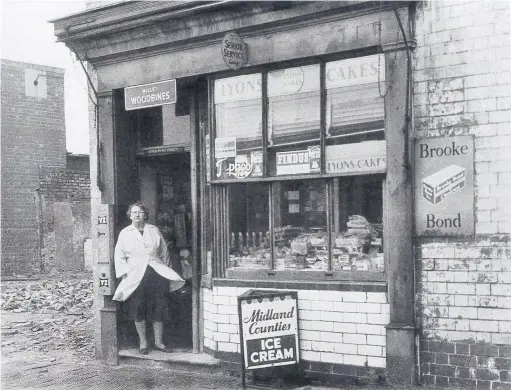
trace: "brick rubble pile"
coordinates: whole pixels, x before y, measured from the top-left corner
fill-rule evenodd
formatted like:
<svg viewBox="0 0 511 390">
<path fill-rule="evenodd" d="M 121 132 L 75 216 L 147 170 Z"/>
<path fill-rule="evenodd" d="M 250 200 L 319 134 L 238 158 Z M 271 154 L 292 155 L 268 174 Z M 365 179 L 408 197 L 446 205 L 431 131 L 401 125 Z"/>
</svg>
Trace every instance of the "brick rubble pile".
<svg viewBox="0 0 511 390">
<path fill-rule="evenodd" d="M 0 308 L 4 311 L 12 313 L 20 313 L 20 320 L 15 320 L 8 323 L 2 322 L 2 347 L 14 347 L 18 351 L 23 350 L 44 352 L 69 350 L 79 357 L 88 358 L 92 356 L 93 350 L 93 314 L 92 310 L 93 300 L 93 294 L 92 283 L 90 279 L 70 279 L 64 280 L 16 281 L 2 282 L 2 287 L 0 301 Z"/>
</svg>

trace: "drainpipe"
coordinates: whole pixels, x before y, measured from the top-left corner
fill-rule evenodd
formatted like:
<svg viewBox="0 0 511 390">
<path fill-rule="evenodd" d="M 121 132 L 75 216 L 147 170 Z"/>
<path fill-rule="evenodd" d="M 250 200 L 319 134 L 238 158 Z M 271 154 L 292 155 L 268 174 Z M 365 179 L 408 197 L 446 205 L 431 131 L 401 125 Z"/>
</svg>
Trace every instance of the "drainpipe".
<svg viewBox="0 0 511 390">
<path fill-rule="evenodd" d="M 414 138 L 410 136 L 414 130 L 414 117 L 413 94 L 412 65 L 411 52 L 403 25 L 398 12 L 396 3 L 394 3 L 393 8 L 405 45 L 407 57 L 407 79 L 406 102 L 406 135 L 406 149 L 404 152 L 405 161 L 407 162 L 405 167 L 410 175 L 412 180 L 414 179 L 414 155 L 411 143 Z M 420 346 L 419 335 L 417 331 L 417 313 L 415 309 L 413 314 L 415 331 L 415 349 L 416 355 L 415 362 L 416 382 L 421 384 L 420 359 Z M 417 308 L 416 296 L 417 298 L 416 273 L 416 268 L 415 243 L 413 243 L 413 273 L 414 277 L 413 284 L 414 308 Z M 410 31 L 414 34 L 414 26 L 413 22 L 415 17 L 415 11 L 416 3 L 408 4 L 408 26 Z M 415 203 L 412 201 L 412 226 L 415 226 Z"/>
<path fill-rule="evenodd" d="M 40 190 L 40 186 L 34 190 L 34 194 L 36 209 L 37 228 L 38 242 L 38 252 L 40 264 L 40 269 L 41 273 L 45 273 L 45 267 L 42 256 L 43 240 L 43 225 L 42 206 L 42 202 Z"/>
</svg>

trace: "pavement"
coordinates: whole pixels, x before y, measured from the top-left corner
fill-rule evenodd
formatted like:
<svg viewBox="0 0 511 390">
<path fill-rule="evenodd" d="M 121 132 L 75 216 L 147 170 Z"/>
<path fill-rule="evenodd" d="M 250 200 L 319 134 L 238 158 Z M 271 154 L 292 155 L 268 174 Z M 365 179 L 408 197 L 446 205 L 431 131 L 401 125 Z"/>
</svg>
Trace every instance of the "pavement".
<svg viewBox="0 0 511 390">
<path fill-rule="evenodd" d="M 29 287 L 24 281 L 1 282 L 1 353 L 0 390 L 54 389 L 59 390 L 118 390 L 169 389 L 178 390 L 241 389 L 241 379 L 215 370 L 198 371 L 192 372 L 181 369 L 183 361 L 192 362 L 202 367 L 212 365 L 207 356 L 199 354 L 190 357 L 190 353 L 165 354 L 152 351 L 145 361 L 130 358 L 130 350 L 123 350 L 123 361 L 134 361 L 138 364 L 124 364 L 117 366 L 108 366 L 94 359 L 93 344 L 92 315 L 86 304 L 92 292 L 82 281 L 87 279 L 81 276 L 73 278 L 60 276 L 54 280 L 33 282 Z M 246 389 L 261 389 L 276 388 L 300 390 L 328 390 L 334 387 L 311 386 L 293 387 L 278 383 L 271 387 L 255 386 L 248 380 Z M 345 385 L 334 388 L 350 390 L 393 390 L 392 386 L 373 385 L 363 386 Z M 135 349 L 132 354 L 141 358 Z M 7 311 L 3 307 L 14 306 Z"/>
<path fill-rule="evenodd" d="M 2 389 L 16 390 L 27 389 L 89 390 L 94 389 L 102 390 L 153 389 L 191 389 L 195 390 L 218 389 L 239 389 L 241 383 L 238 378 L 227 376 L 198 374 L 181 371 L 164 370 L 155 368 L 131 366 L 107 366 L 97 362 L 75 363 L 60 363 L 44 362 L 40 363 L 28 362 L 11 362 L 2 365 Z"/>
<path fill-rule="evenodd" d="M 167 369 L 128 365 L 108 366 L 96 361 L 76 362 L 71 363 L 42 360 L 38 362 L 30 361 L 6 361 L 2 360 L 1 388 L 7 390 L 47 389 L 70 390 L 116 390 L 141 389 L 166 390 L 170 389 L 181 390 L 242 389 L 241 381 L 238 377 L 226 375 L 197 373 Z M 359 390 L 387 390 L 394 389 L 390 386 L 359 386 L 347 385 L 334 388 L 340 389 Z M 295 387 L 296 390 L 324 390 L 333 389 L 332 387 L 307 386 L 303 387 Z M 247 381 L 247 389 L 266 389 L 271 387 L 254 386 Z"/>
</svg>

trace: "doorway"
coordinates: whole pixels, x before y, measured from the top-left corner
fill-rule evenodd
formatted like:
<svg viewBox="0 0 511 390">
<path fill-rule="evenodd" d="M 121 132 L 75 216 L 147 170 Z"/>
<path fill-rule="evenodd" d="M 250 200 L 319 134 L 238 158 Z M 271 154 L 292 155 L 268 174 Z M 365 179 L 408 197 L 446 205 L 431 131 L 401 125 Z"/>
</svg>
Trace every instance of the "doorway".
<svg viewBox="0 0 511 390">
<path fill-rule="evenodd" d="M 159 228 L 166 241 L 170 256 L 168 265 L 181 275 L 186 281 L 185 286 L 177 291 L 169 292 L 167 297 L 169 316 L 164 322 L 164 343 L 178 350 L 191 350 L 193 346 L 192 295 L 193 291 L 191 270 L 194 266 L 192 256 L 192 217 L 190 153 L 186 152 L 180 152 L 166 155 L 140 157 L 138 165 L 139 174 L 140 198 L 148 207 L 150 212 L 148 223 L 155 225 Z M 121 320 L 120 349 L 138 348 L 138 339 L 133 323 L 129 321 L 121 308 Z M 152 326 L 147 326 L 147 333 L 149 345 L 153 343 Z"/>
</svg>

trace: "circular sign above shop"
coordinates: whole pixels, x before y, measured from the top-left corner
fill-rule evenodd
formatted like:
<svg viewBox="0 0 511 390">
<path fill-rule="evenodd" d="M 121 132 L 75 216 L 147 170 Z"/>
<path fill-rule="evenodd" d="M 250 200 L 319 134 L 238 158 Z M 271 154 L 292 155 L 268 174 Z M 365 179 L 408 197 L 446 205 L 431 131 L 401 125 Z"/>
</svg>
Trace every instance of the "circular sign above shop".
<svg viewBox="0 0 511 390">
<path fill-rule="evenodd" d="M 225 35 L 222 41 L 222 56 L 225 62 L 229 68 L 236 70 L 240 68 L 247 63 L 248 59 L 248 53 L 247 46 L 237 34 L 232 32 Z"/>
</svg>

